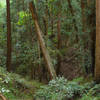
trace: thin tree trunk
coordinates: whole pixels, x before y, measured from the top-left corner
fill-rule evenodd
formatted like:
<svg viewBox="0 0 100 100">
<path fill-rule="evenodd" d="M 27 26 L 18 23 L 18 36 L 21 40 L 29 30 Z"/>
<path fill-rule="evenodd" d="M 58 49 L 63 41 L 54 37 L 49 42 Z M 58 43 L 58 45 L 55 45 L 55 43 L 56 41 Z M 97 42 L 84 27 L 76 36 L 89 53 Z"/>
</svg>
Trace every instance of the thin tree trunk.
<svg viewBox="0 0 100 100">
<path fill-rule="evenodd" d="M 82 27 L 83 25 L 82 29 L 84 33 L 86 30 L 84 29 L 86 29 L 85 25 L 86 23 L 85 10 L 85 1 L 83 0 L 81 0 L 81 4 L 82 16 Z"/>
<path fill-rule="evenodd" d="M 6 0 L 7 10 L 7 56 L 6 67 L 9 72 L 11 69 L 11 25 L 10 12 L 10 1 L 8 0 Z"/>
<path fill-rule="evenodd" d="M 42 32 L 38 23 L 38 20 L 36 11 L 35 6 L 33 2 L 31 2 L 29 3 L 31 14 L 32 12 L 32 17 L 34 21 L 37 32 L 37 34 L 40 46 L 44 57 L 45 61 L 47 65 L 48 70 L 50 74 L 51 78 L 55 78 L 56 77 L 56 73 L 54 69 L 53 65 L 51 61 L 51 59 L 48 52 L 47 48 L 46 48 L 44 40 L 42 36 Z"/>
<path fill-rule="evenodd" d="M 91 11 L 92 9 L 92 13 L 88 16 L 89 19 L 88 20 L 89 24 L 88 22 L 89 26 L 88 24 L 89 30 L 91 30 L 89 34 L 90 41 L 89 46 L 90 44 L 91 55 L 92 59 L 91 60 L 92 62 L 91 71 L 94 78 L 94 74 L 95 68 L 94 69 L 95 65 L 95 50 L 96 40 L 96 36 L 95 32 L 96 34 L 96 29 L 94 29 L 92 28 L 96 26 L 95 17 L 95 6 L 94 4 L 94 8 L 91 4 L 91 2 L 95 2 L 96 1 L 87 0 L 87 5 L 86 6 L 90 8 L 91 8 L 91 5 L 92 7 Z"/>
<path fill-rule="evenodd" d="M 58 35 L 57 33 L 58 42 L 58 46 L 57 47 L 60 52 L 60 50 L 62 45 L 61 34 L 61 9 L 59 9 L 61 6 L 61 1 L 59 1 L 57 2 L 58 10 L 59 10 L 57 16 L 58 16 L 57 25 L 57 31 Z M 57 75 L 61 74 L 60 73 L 61 63 L 61 55 L 59 53 L 57 56 L 58 63 L 57 66 Z"/>
<path fill-rule="evenodd" d="M 58 18 L 57 25 L 57 29 L 58 35 L 57 33 L 58 42 L 58 46 L 57 47 L 59 51 L 61 48 L 61 18 L 60 20 L 61 16 L 61 13 L 58 13 Z M 58 76 L 60 72 L 61 62 L 61 55 L 59 53 L 57 57 L 58 62 L 57 67 L 57 74 Z M 60 6 L 59 2 L 60 3 L 59 1 L 58 6 L 59 7 Z"/>
<path fill-rule="evenodd" d="M 45 12 L 45 16 L 43 18 L 45 30 L 45 35 L 48 36 L 48 22 L 49 12 L 48 7 L 47 3 L 48 5 L 48 0 L 46 0 Z"/>
<path fill-rule="evenodd" d="M 45 17 L 43 17 L 44 27 L 45 35 L 48 36 L 48 19 Z"/>
<path fill-rule="evenodd" d="M 67 0 L 69 8 L 70 8 L 70 13 L 71 11 L 72 16 L 74 16 L 74 12 L 73 8 L 71 4 L 71 0 Z M 73 19 L 74 27 L 75 27 L 75 31 L 78 32 L 78 28 L 75 23 L 77 22 L 75 21 L 77 20 Z M 79 40 L 79 38 L 77 34 L 76 35 L 76 42 L 80 41 Z"/>
<path fill-rule="evenodd" d="M 96 57 L 95 62 L 95 78 L 96 80 L 100 80 L 100 0 L 96 0 L 96 54 L 95 59 Z"/>
<path fill-rule="evenodd" d="M 81 0 L 81 15 L 82 15 L 82 32 L 83 32 L 83 36 L 82 36 L 82 39 L 85 40 L 83 41 L 83 46 L 84 46 L 84 53 L 85 53 L 88 47 L 88 43 L 86 41 L 87 38 L 89 38 L 89 37 L 87 37 L 87 35 L 85 33 L 86 33 L 86 24 L 87 22 L 86 21 L 85 9 L 86 9 L 86 1 L 85 0 Z M 87 66 L 84 66 L 85 68 L 86 75 L 89 74 L 89 70 Z M 86 63 L 86 61 L 87 59 L 83 59 L 83 62 Z M 86 38 L 87 37 L 87 38 Z M 85 56 L 86 57 L 86 56 Z"/>
<path fill-rule="evenodd" d="M 91 0 L 87 0 L 87 5 L 89 6 L 91 2 Z"/>
<path fill-rule="evenodd" d="M 53 36 L 54 34 L 54 20 L 52 15 L 51 17 L 51 30 Z"/>
</svg>

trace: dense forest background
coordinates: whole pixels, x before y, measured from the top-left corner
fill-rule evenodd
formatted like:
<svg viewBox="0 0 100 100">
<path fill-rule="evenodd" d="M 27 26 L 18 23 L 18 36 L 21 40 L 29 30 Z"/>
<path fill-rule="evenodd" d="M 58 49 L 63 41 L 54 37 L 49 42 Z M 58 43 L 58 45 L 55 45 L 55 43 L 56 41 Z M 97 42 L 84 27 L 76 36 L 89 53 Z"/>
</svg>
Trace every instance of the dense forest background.
<svg viewBox="0 0 100 100">
<path fill-rule="evenodd" d="M 96 42 L 96 9 L 95 4 L 96 6 L 95 0 L 54 0 L 33 0 L 34 4 L 29 0 L 0 0 L 0 73 L 0 82 L 1 88 L 0 86 L 1 92 L 0 97 L 5 99 L 6 96 L 7 100 L 15 100 L 19 94 L 21 98 L 27 98 L 27 96 L 31 100 L 100 100 L 100 84 L 96 84 L 100 81 L 97 80 L 100 79 L 100 69 L 98 61 L 96 63 L 95 56 L 95 49 L 97 45 Z M 29 100 L 29 99 L 18 99 L 19 100 Z M 2 91 L 3 86 L 5 91 Z M 29 95 L 25 96 L 26 92 Z M 94 81 L 94 76 L 95 78 L 96 81 Z M 49 82 L 48 86 L 46 84 Z M 99 51 L 96 53 L 99 54 Z"/>
</svg>

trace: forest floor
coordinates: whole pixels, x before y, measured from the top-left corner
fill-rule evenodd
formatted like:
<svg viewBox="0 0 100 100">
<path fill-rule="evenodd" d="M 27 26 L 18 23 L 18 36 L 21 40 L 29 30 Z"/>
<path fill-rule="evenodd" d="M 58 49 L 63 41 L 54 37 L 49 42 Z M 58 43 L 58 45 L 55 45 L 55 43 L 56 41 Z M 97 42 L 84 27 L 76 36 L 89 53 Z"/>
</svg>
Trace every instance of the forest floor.
<svg viewBox="0 0 100 100">
<path fill-rule="evenodd" d="M 9 73 L 4 69 L 0 67 L 0 91 L 7 99 L 8 100 L 34 100 L 34 93 L 35 95 L 36 91 L 41 90 L 41 85 L 43 89 L 43 87 L 45 87 L 44 90 L 46 87 L 46 90 L 47 88 L 46 93 L 49 92 L 48 88 L 49 89 L 50 89 L 51 92 L 54 92 L 55 94 L 56 87 L 55 85 L 53 89 L 52 86 L 54 85 L 49 86 L 51 85 L 44 84 L 39 82 L 35 80 L 31 80 L 28 78 L 24 78 L 21 76 L 17 74 L 13 73 Z M 80 90 L 82 88 L 83 90 L 85 86 L 86 90 L 88 87 L 90 90 L 87 90 L 89 93 L 91 93 L 91 87 L 92 88 L 92 92 L 95 94 L 95 93 L 99 95 L 99 92 L 98 91 L 100 91 L 100 85 L 95 85 L 97 84 L 93 83 L 93 77 L 92 79 L 91 74 L 90 76 L 83 78 L 85 77 L 79 77 L 75 79 L 75 77 L 72 81 L 67 80 L 67 82 L 63 81 L 66 79 L 64 77 L 63 80 L 61 78 L 61 83 L 60 81 L 59 79 L 58 83 L 56 80 L 55 83 L 56 81 L 58 85 L 57 88 L 57 89 L 62 88 L 61 85 L 67 88 L 66 86 L 69 86 L 68 81 L 69 83 L 71 82 L 72 86 L 70 85 L 72 88 L 72 90 L 75 89 L 75 92 L 78 88 L 76 87 L 80 87 Z M 91 94 L 88 95 L 90 96 L 84 98 L 88 98 L 86 99 L 82 98 L 84 99 L 79 98 L 81 99 L 70 99 L 73 100 L 100 100 L 100 96 L 99 99 L 95 95 L 92 97 Z M 92 98 L 95 97 L 94 98 L 96 97 L 97 99 L 90 99 Z M 44 92 L 42 89 L 41 93 L 42 93 Z M 48 100 L 52 100 L 50 99 L 45 99 Z M 45 95 L 46 96 L 48 94 L 45 94 Z M 60 82 L 60 84 L 58 84 L 59 82 Z M 66 83 L 62 84 L 64 82 Z M 6 91 L 10 90 L 9 91 L 9 92 Z M 40 98 L 39 100 L 41 100 Z M 54 98 L 53 100 L 55 100 Z M 65 98 L 64 100 L 66 100 Z M 99 87 L 99 90 L 98 89 Z"/>
<path fill-rule="evenodd" d="M 28 79 L 29 78 L 23 78 L 23 77 L 19 75 L 14 73 L 10 73 L 5 70 L 4 68 L 0 67 L 0 93 L 2 93 L 7 99 L 8 100 L 33 100 L 33 96 L 35 91 L 40 88 L 40 86 L 44 85 L 43 84 L 37 81 Z"/>
</svg>

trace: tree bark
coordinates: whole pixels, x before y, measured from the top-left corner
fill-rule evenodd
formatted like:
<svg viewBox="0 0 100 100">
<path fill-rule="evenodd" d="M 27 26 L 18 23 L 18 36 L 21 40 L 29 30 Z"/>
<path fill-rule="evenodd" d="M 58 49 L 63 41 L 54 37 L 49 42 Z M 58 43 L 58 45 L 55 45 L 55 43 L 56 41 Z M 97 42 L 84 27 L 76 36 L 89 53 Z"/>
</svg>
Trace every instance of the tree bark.
<svg viewBox="0 0 100 100">
<path fill-rule="evenodd" d="M 95 78 L 96 80 L 100 80 L 100 0 L 96 0 L 96 52 L 95 59 L 96 57 L 95 62 Z"/>
<path fill-rule="evenodd" d="M 0 92 L 0 98 L 3 100 L 8 100 L 3 96 Z"/>
<path fill-rule="evenodd" d="M 9 72 L 11 69 L 11 25 L 10 12 L 10 0 L 6 0 L 7 10 L 7 56 L 6 67 Z"/>
<path fill-rule="evenodd" d="M 56 77 L 56 73 L 54 69 L 53 65 L 51 61 L 51 59 L 48 52 L 47 48 L 46 48 L 44 40 L 42 36 L 42 32 L 38 23 L 38 19 L 36 11 L 35 6 L 33 2 L 30 2 L 29 4 L 30 10 L 32 14 L 32 17 L 34 21 L 36 29 L 39 42 L 41 48 L 45 61 L 47 65 L 46 65 L 51 77 L 51 78 L 55 78 Z"/>
<path fill-rule="evenodd" d="M 61 48 L 61 31 L 60 27 L 61 29 L 61 24 L 59 23 L 61 23 L 60 19 L 60 15 L 58 15 L 59 18 L 57 23 L 57 27 L 58 35 L 57 33 L 58 42 L 58 46 L 57 47 L 59 51 Z M 57 59 L 58 59 L 57 70 L 57 75 L 59 75 L 61 64 L 61 57 L 59 53 Z"/>
<path fill-rule="evenodd" d="M 61 38 L 61 9 L 58 9 L 58 13 L 57 14 L 58 18 L 57 23 L 57 37 L 58 41 L 57 48 L 59 51 L 61 48 L 62 43 Z M 57 75 L 61 74 L 60 73 L 61 63 L 61 55 L 59 53 L 57 56 L 57 62 L 58 60 L 57 67 Z M 59 0 L 57 3 L 57 7 L 60 8 L 61 6 L 61 2 Z"/>
</svg>

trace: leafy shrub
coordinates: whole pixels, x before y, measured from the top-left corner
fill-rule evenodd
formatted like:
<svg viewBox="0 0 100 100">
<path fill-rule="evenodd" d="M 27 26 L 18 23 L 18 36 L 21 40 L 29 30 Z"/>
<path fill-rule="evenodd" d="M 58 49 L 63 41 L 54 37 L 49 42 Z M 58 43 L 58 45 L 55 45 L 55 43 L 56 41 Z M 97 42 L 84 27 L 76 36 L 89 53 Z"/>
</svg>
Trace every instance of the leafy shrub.
<svg viewBox="0 0 100 100">
<path fill-rule="evenodd" d="M 99 100 L 99 98 L 98 97 L 88 96 L 86 95 L 84 96 L 80 99 L 78 100 Z"/>
<path fill-rule="evenodd" d="M 7 99 L 11 100 L 15 100 L 15 98 L 20 98 L 18 97 L 23 98 L 21 97 L 27 98 L 32 97 L 32 93 L 31 92 L 35 91 L 35 89 L 39 88 L 41 84 L 39 82 L 35 81 L 31 81 L 21 77 L 20 75 L 14 73 L 10 73 L 6 71 L 7 70 L 1 67 L 0 68 L 0 93 L 2 93 Z M 27 89 L 29 93 L 26 95 L 24 94 L 27 92 L 23 92 Z"/>
<path fill-rule="evenodd" d="M 72 99 L 77 100 L 100 100 L 100 84 L 96 84 L 94 81 L 90 81 L 89 79 L 89 82 L 83 78 L 78 78 L 71 81 L 69 81 L 63 77 L 58 77 L 54 80 L 51 80 L 48 85 L 40 87 L 40 89 L 36 91 L 35 95 L 34 95 L 36 99 L 37 100 L 39 99 L 44 100 L 69 100 L 71 99 L 74 100 Z"/>
<path fill-rule="evenodd" d="M 96 85 L 89 89 L 86 95 L 85 93 L 81 99 L 82 100 L 100 100 L 100 84 L 96 84 Z"/>
<path fill-rule="evenodd" d="M 84 90 L 85 90 L 85 87 L 78 84 L 77 82 L 69 81 L 63 77 L 58 77 L 54 80 L 51 80 L 47 86 L 43 86 L 35 93 L 35 97 L 38 98 L 43 98 L 43 100 L 63 100 L 65 97 L 67 99 L 72 98 L 76 95 L 82 96 L 80 95 L 82 95 Z"/>
<path fill-rule="evenodd" d="M 1 93 L 8 97 L 12 97 L 13 95 L 12 96 L 12 91 L 10 90 L 14 89 L 10 87 L 12 87 L 12 82 L 13 84 L 12 79 L 11 77 L 10 79 L 9 73 L 7 73 L 5 69 L 1 67 L 0 70 L 0 93 Z"/>
</svg>

